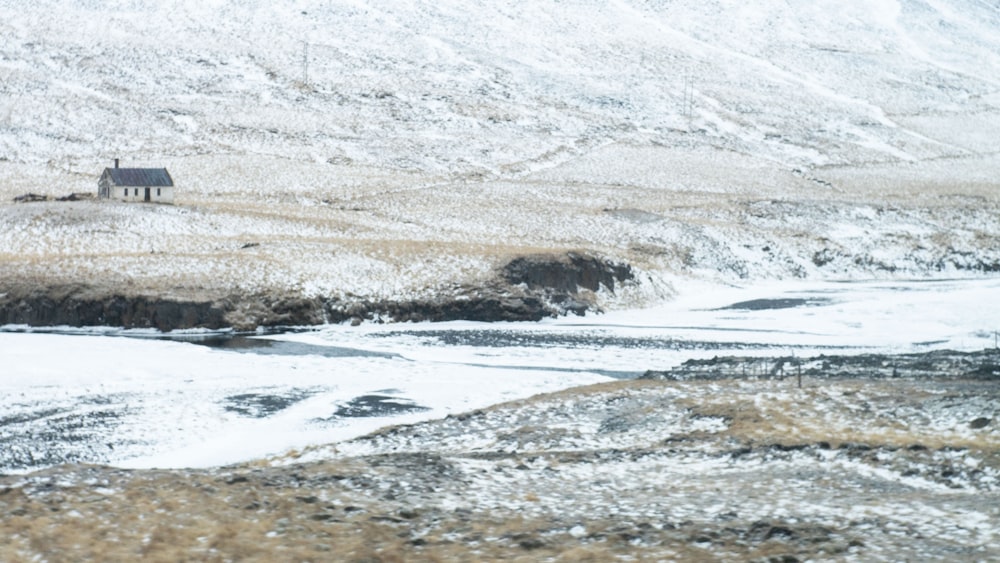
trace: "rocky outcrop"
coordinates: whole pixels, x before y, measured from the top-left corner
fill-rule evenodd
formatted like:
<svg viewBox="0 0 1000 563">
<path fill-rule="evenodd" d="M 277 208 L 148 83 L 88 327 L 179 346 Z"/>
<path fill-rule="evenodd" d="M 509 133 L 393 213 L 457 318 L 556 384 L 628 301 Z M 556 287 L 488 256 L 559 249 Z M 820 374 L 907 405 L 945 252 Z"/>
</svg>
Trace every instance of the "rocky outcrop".
<svg viewBox="0 0 1000 563">
<path fill-rule="evenodd" d="M 55 201 L 62 202 L 89 201 L 95 198 L 94 194 L 89 192 L 76 192 L 63 196 L 55 197 Z M 47 195 L 31 193 L 27 193 L 13 198 L 14 203 L 32 203 L 49 201 L 51 198 Z"/>
<path fill-rule="evenodd" d="M 247 296 L 231 296 L 226 299 L 227 307 L 224 318 L 224 325 L 239 330 L 251 330 L 262 327 L 303 326 L 323 324 L 326 319 L 324 312 L 324 300 L 316 297 L 304 297 L 299 295 L 277 294 L 256 294 Z"/>
<path fill-rule="evenodd" d="M 27 286 L 0 288 L 0 325 L 15 324 L 34 326 L 111 326 L 129 328 L 153 328 L 163 331 L 194 328 L 252 330 L 259 327 L 302 326 L 344 322 L 383 321 L 393 322 L 470 320 L 487 322 L 510 321 L 534 321 L 567 313 L 582 314 L 597 309 L 595 292 L 602 290 L 613 292 L 617 286 L 633 277 L 631 267 L 581 253 L 569 253 L 564 255 L 535 255 L 516 258 L 498 269 L 496 277 L 480 286 L 462 286 L 450 293 L 414 300 L 370 299 L 330 299 L 283 292 L 223 295 L 190 290 L 177 291 L 183 297 L 140 294 L 129 295 L 82 285 L 49 287 Z"/>
<path fill-rule="evenodd" d="M 399 301 L 357 301 L 353 302 L 331 301 L 326 304 L 326 320 L 330 323 L 372 321 L 407 322 L 467 320 L 485 322 L 518 321 L 535 321 L 558 314 L 557 310 L 536 296 L 517 296 L 491 288 L 456 295 L 444 296 L 423 300 Z"/>
<path fill-rule="evenodd" d="M 74 192 L 64 196 L 56 197 L 56 201 L 63 202 L 88 201 L 95 199 L 95 194 L 88 192 Z"/>
<path fill-rule="evenodd" d="M 49 196 L 38 194 L 31 193 L 27 193 L 19 196 L 14 197 L 13 200 L 16 203 L 30 203 L 47 201 Z"/>
<path fill-rule="evenodd" d="M 576 295 L 580 288 L 596 292 L 602 287 L 613 293 L 617 284 L 634 278 L 631 267 L 594 256 L 573 252 L 562 255 L 541 254 L 515 258 L 502 268 L 502 276 L 505 281 L 513 285 L 523 285 L 530 289 L 540 290 L 550 295 Z"/>
<path fill-rule="evenodd" d="M 543 318 L 573 313 L 580 315 L 598 309 L 594 293 L 602 289 L 613 293 L 616 286 L 634 278 L 630 266 L 587 254 L 571 252 L 564 254 L 538 254 L 515 258 L 499 269 L 496 279 L 480 287 L 464 287 L 451 294 L 422 300 L 402 301 L 382 301 L 328 302 L 326 306 L 327 320 L 331 322 L 370 320 L 386 320 L 396 322 L 471 320 L 484 322 L 517 321 L 537 321 Z"/>
<path fill-rule="evenodd" d="M 22 324 L 32 326 L 118 326 L 128 328 L 153 328 L 163 331 L 186 328 L 221 328 L 227 326 L 225 315 L 229 305 L 224 302 L 160 298 L 142 295 L 102 294 L 92 289 L 78 286 L 68 287 L 63 286 L 47 289 L 11 290 L 0 297 L 0 324 Z"/>
<path fill-rule="evenodd" d="M 814 378 L 863 379 L 925 379 L 946 376 L 959 377 L 970 380 L 1000 381 L 1000 349 L 986 349 L 981 351 L 967 352 L 941 350 L 919 353 L 892 354 L 824 355 L 806 358 L 786 357 L 729 356 L 687 360 L 682 364 L 666 371 L 648 370 L 640 379 L 679 381 L 743 378 L 779 379 L 806 376 Z"/>
</svg>

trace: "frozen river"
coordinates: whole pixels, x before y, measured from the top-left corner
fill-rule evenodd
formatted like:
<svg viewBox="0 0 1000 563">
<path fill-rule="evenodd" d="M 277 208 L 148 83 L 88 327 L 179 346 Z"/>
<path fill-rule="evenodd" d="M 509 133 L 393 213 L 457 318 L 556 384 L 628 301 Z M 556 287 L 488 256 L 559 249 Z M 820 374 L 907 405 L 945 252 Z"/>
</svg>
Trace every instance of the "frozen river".
<svg viewBox="0 0 1000 563">
<path fill-rule="evenodd" d="M 1000 279 L 782 284 L 744 288 L 690 287 L 670 303 L 653 309 L 554 319 L 528 324 L 455 323 L 333 326 L 279 334 L 253 336 L 212 333 L 159 334 L 109 329 L 34 330 L 9 325 L 0 332 L 0 472 L 24 471 L 68 461 L 112 464 L 130 467 L 177 467 L 227 464 L 354 437 L 383 426 L 437 418 L 535 394 L 673 367 L 688 359 L 728 355 L 794 355 L 805 357 L 826 353 L 865 352 L 900 353 L 935 349 L 976 350 L 995 346 L 1000 322 Z"/>
</svg>

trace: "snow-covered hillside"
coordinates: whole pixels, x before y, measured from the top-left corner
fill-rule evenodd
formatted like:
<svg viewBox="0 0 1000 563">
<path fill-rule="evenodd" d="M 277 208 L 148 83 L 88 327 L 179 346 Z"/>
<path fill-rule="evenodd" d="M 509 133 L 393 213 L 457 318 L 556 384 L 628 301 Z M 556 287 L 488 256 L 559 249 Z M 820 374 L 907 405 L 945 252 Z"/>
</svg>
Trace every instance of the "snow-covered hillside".
<svg viewBox="0 0 1000 563">
<path fill-rule="evenodd" d="M 635 265 L 641 276 L 626 305 L 664 298 L 676 274 L 722 279 L 920 276 L 1000 270 L 999 160 L 994 133 L 1000 129 L 1000 6 L 977 0 L 761 2 L 640 0 L 502 3 L 471 0 L 240 2 L 214 1 L 0 2 L 0 276 L 8 280 L 100 281 L 148 292 L 214 286 L 250 291 L 278 288 L 313 294 L 406 298 L 488 278 L 496 266 L 516 254 L 582 249 Z M 72 203 L 10 204 L 11 198 L 29 191 L 53 196 L 96 190 L 97 176 L 117 156 L 125 166 L 168 166 L 178 185 L 177 208 Z"/>
<path fill-rule="evenodd" d="M 507 4 L 469 0 L 396 2 L 72 2 L 2 2 L 2 148 L 8 160 L 89 173 L 115 156 L 143 160 L 194 154 L 258 154 L 433 172 L 505 174 L 532 169 L 613 141 L 673 142 L 673 131 L 697 131 L 695 142 L 752 154 L 792 167 L 963 156 L 996 150 L 992 132 L 1000 125 L 1000 10 L 989 2 L 963 0 L 820 2 L 791 5 L 784 1 L 738 2 L 574 1 Z"/>
</svg>

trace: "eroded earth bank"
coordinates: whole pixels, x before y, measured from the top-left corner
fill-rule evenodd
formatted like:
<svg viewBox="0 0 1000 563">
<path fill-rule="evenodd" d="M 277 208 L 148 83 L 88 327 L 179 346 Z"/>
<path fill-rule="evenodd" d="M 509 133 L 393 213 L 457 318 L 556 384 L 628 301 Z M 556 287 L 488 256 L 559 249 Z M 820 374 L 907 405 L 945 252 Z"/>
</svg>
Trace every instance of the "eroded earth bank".
<svg viewBox="0 0 1000 563">
<path fill-rule="evenodd" d="M 109 326 L 166 330 L 195 328 L 251 330 L 255 328 L 369 321 L 526 321 L 557 315 L 649 306 L 668 300 L 687 280 L 710 281 L 724 285 L 779 280 L 939 279 L 993 275 L 1000 270 L 1000 228 L 996 195 L 970 197 L 936 186 L 923 193 L 907 186 L 891 198 L 804 193 L 801 200 L 702 193 L 657 193 L 651 200 L 643 190 L 603 187 L 597 203 L 551 187 L 522 195 L 551 201 L 524 201 L 510 215 L 467 186 L 440 188 L 470 211 L 460 224 L 461 234 L 437 228 L 429 218 L 440 211 L 421 206 L 420 194 L 408 194 L 399 216 L 345 210 L 329 205 L 308 207 L 304 218 L 291 208 L 260 220 L 265 204 L 244 204 L 220 209 L 203 205 L 151 206 L 89 202 L 45 202 L 0 206 L 5 228 L 0 231 L 0 325 L 59 326 Z M 416 240 L 396 238 L 405 227 Z M 483 212 L 482 225 L 472 219 Z"/>
<path fill-rule="evenodd" d="M 369 321 L 405 322 L 466 320 L 491 322 L 502 321 L 536 321 L 545 317 L 599 310 L 595 295 L 599 290 L 614 294 L 615 287 L 634 278 L 631 267 L 587 254 L 572 252 L 561 255 L 541 254 L 518 257 L 505 264 L 480 286 L 456 286 L 441 295 L 409 300 L 375 299 L 354 296 L 347 298 L 309 297 L 289 289 L 254 294 L 226 293 L 221 289 L 190 292 L 190 296 L 164 295 L 156 296 L 122 292 L 105 286 L 80 283 L 52 287 L 21 283 L 6 287 L 0 298 L 0 325 L 26 325 L 34 327 L 69 326 L 113 326 L 125 328 L 152 328 L 164 331 L 195 328 L 251 330 L 261 327 L 283 327 Z"/>
</svg>

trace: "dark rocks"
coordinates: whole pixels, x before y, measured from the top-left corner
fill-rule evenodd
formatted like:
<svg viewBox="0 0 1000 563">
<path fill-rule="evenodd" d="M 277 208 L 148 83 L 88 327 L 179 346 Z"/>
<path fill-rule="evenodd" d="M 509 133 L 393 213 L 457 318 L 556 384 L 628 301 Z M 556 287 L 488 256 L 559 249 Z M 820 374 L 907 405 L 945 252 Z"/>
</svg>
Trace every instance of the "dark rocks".
<svg viewBox="0 0 1000 563">
<path fill-rule="evenodd" d="M 595 292 L 603 288 L 613 293 L 617 284 L 634 278 L 630 266 L 579 253 L 568 253 L 564 255 L 535 255 L 515 258 L 499 269 L 498 279 L 477 287 L 463 287 L 451 295 L 407 301 L 384 300 L 380 301 L 359 300 L 347 302 L 330 301 L 325 304 L 325 314 L 328 322 L 348 322 L 356 323 L 366 320 L 401 322 L 439 322 L 461 320 L 488 322 L 507 322 L 534 321 L 569 313 L 581 315 L 595 308 L 593 297 L 581 294 L 582 290 Z"/>
<path fill-rule="evenodd" d="M 322 324 L 325 320 L 323 299 L 317 298 L 309 298 L 299 295 L 276 292 L 274 293 L 261 293 L 249 295 L 232 295 L 227 298 L 227 307 L 223 326 L 231 327 L 240 330 L 251 330 L 261 327 L 281 327 L 315 325 Z"/>
<path fill-rule="evenodd" d="M 929 352 L 900 354 L 822 355 L 808 358 L 731 356 L 689 360 L 668 371 L 650 369 L 640 379 L 676 381 L 711 380 L 739 378 L 783 379 L 801 374 L 814 379 L 920 379 L 949 376 L 975 380 L 1000 380 L 1000 353 L 990 348 L 977 352 L 962 352 L 947 350 L 937 350 Z"/>
<path fill-rule="evenodd" d="M 95 198 L 95 194 L 88 192 L 75 192 L 64 196 L 56 197 L 54 201 L 63 202 L 69 202 L 93 200 Z M 27 193 L 22 195 L 14 197 L 13 200 L 16 203 L 28 203 L 49 201 L 50 197 L 46 195 L 31 193 Z"/>
<path fill-rule="evenodd" d="M 337 519 L 335 515 L 327 512 L 312 514 L 309 518 L 314 521 L 321 522 L 325 522 L 336 521 Z"/>
<path fill-rule="evenodd" d="M 31 193 L 27 193 L 22 195 L 14 197 L 13 200 L 16 203 L 25 203 L 42 202 L 48 200 L 48 196 L 37 194 Z"/>
<path fill-rule="evenodd" d="M 32 288 L 25 290 L 12 289 L 0 296 L 0 324 L 23 324 L 31 326 L 119 326 L 125 328 L 153 328 L 163 331 L 187 328 L 220 328 L 228 326 L 225 319 L 226 305 L 215 301 L 185 301 L 139 295 L 129 296 L 114 293 L 101 295 L 83 287 L 57 287 L 47 290 Z"/>
<path fill-rule="evenodd" d="M 75 192 L 68 195 L 59 197 L 56 198 L 56 201 L 63 202 L 84 201 L 93 200 L 96 196 L 92 193 L 88 192 Z"/>
<path fill-rule="evenodd" d="M 326 317 L 329 322 L 359 322 L 366 320 L 401 322 L 440 322 L 458 320 L 467 320 L 485 322 L 516 321 L 536 321 L 557 314 L 539 298 L 530 296 L 514 297 L 495 291 L 483 291 L 423 300 L 403 301 L 362 301 L 345 304 L 334 301 L 325 304 Z"/>
<path fill-rule="evenodd" d="M 774 450 L 782 452 L 788 452 L 801 451 L 809 448 L 811 446 L 808 444 L 785 444 L 777 443 L 769 446 Z"/>
<path fill-rule="evenodd" d="M 401 509 L 398 513 L 399 516 L 404 519 L 411 520 L 416 519 L 420 515 L 417 511 L 410 509 Z"/>
<path fill-rule="evenodd" d="M 765 529 L 761 530 L 761 536 L 764 541 L 776 538 L 779 538 L 785 540 L 794 539 L 798 536 L 793 530 L 785 526 L 776 525 L 774 526 L 766 526 Z"/>
<path fill-rule="evenodd" d="M 546 543 L 536 536 L 525 534 L 515 534 L 510 538 L 517 541 L 518 546 L 526 550 L 536 550 L 545 547 Z"/>
<path fill-rule="evenodd" d="M 978 417 L 969 423 L 969 427 L 972 429 L 981 429 L 991 424 L 992 420 L 988 418 L 982 417 Z"/>
<path fill-rule="evenodd" d="M 815 252 L 812 258 L 812 263 L 818 267 L 822 267 L 829 264 L 835 260 L 835 254 L 829 248 L 825 248 L 816 252 Z"/>
<path fill-rule="evenodd" d="M 602 286 L 610 291 L 614 292 L 616 282 L 620 283 L 635 278 L 631 268 L 626 264 L 617 264 L 608 260 L 573 252 L 562 255 L 534 255 L 517 258 L 508 263 L 502 270 L 502 278 L 512 285 L 524 284 L 530 289 L 540 289 L 567 296 L 576 294 L 581 288 L 597 292 Z"/>
</svg>

